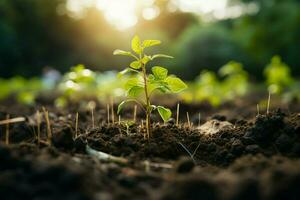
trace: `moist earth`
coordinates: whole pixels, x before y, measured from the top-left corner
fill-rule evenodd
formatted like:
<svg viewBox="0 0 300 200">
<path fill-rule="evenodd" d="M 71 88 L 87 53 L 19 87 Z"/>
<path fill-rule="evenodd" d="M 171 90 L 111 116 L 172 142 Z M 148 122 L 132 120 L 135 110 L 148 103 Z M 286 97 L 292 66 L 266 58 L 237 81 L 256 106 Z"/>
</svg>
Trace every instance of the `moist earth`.
<svg viewBox="0 0 300 200">
<path fill-rule="evenodd" d="M 106 116 L 100 113 L 97 119 L 95 128 L 91 128 L 90 113 L 80 113 L 80 121 L 76 132 L 74 124 L 74 114 L 64 114 L 60 111 L 51 111 L 49 115 L 52 129 L 51 145 L 46 142 L 47 136 L 46 122 L 42 120 L 40 131 L 42 141 L 38 142 L 36 137 L 37 133 L 36 114 L 26 116 L 26 122 L 10 124 L 10 145 L 0 144 L 0 193 L 1 199 L 68 199 L 72 200 L 115 199 L 206 199 L 218 200 L 259 199 L 300 199 L 300 132 L 300 113 L 283 112 L 279 109 L 271 113 L 243 119 L 236 119 L 221 115 L 217 115 L 201 120 L 201 126 L 192 126 L 182 123 L 177 127 L 173 119 L 166 123 L 159 123 L 153 124 L 150 139 L 144 138 L 145 130 L 141 123 L 123 122 L 98 123 Z M 87 151 L 87 147 L 95 151 L 109 154 L 118 158 L 123 158 L 126 162 L 117 162 L 101 159 Z M 5 141 L 5 126 L 2 126 L 0 140 Z M 0 119 L 5 119 L 9 111 L 0 111 Z"/>
</svg>

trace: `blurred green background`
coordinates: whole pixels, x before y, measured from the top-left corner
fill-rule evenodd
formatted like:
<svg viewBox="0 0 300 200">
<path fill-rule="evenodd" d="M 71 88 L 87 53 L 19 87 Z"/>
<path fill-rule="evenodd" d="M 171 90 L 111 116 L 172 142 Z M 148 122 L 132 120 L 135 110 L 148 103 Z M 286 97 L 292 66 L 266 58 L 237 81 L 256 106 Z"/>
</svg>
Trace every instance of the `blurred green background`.
<svg viewBox="0 0 300 200">
<path fill-rule="evenodd" d="M 274 55 L 280 55 L 283 61 L 291 67 L 292 75 L 300 76 L 300 59 L 298 59 L 300 50 L 300 0 L 176 0 L 0 0 L 0 77 L 8 78 L 17 75 L 28 77 L 37 76 L 43 73 L 44 67 L 52 67 L 62 72 L 68 71 L 70 67 L 80 63 L 91 69 L 101 71 L 124 68 L 125 59 L 113 57 L 112 53 L 115 48 L 128 49 L 132 36 L 137 34 L 144 39 L 161 39 L 164 45 L 154 50 L 175 56 L 174 60 L 163 63 L 172 73 L 176 73 L 181 77 L 188 80 L 194 79 L 204 69 L 216 71 L 223 65 L 232 60 L 242 63 L 253 79 L 262 80 L 263 69 Z"/>
</svg>

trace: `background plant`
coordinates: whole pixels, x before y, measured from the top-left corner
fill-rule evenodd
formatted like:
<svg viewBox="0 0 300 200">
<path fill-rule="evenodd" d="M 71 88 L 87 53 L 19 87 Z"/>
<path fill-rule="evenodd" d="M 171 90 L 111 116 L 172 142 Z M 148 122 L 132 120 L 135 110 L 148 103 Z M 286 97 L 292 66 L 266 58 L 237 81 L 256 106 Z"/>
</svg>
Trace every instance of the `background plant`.
<svg viewBox="0 0 300 200">
<path fill-rule="evenodd" d="M 182 93 L 182 97 L 185 101 L 190 102 L 201 102 L 205 101 L 209 102 L 212 106 L 218 106 L 225 101 L 231 100 L 237 97 L 245 95 L 248 91 L 250 87 L 249 79 L 248 74 L 243 68 L 242 64 L 234 61 L 230 61 L 230 62 L 221 67 L 218 74 L 212 71 L 205 70 L 201 72 L 201 73 L 194 82 L 190 83 L 189 89 Z"/>
<path fill-rule="evenodd" d="M 264 74 L 266 78 L 266 82 L 268 86 L 268 88 L 271 93 L 278 94 L 282 93 L 285 89 L 293 84 L 294 80 L 291 75 L 290 68 L 288 65 L 282 62 L 280 57 L 279 56 L 276 56 L 272 57 L 271 61 L 266 67 L 264 71 Z"/>
<path fill-rule="evenodd" d="M 171 110 L 162 106 L 151 105 L 151 97 L 155 91 L 159 91 L 163 93 L 178 93 L 187 88 L 187 85 L 179 78 L 173 75 L 168 75 L 168 71 L 166 68 L 159 66 L 155 66 L 150 69 L 152 73 L 148 74 L 147 71 L 146 65 L 151 61 L 158 58 L 173 58 L 167 55 L 161 54 L 152 55 L 152 56 L 145 54 L 145 49 L 149 47 L 155 46 L 161 44 L 161 41 L 157 40 L 147 40 L 141 41 L 139 37 L 135 36 L 131 42 L 131 46 L 133 53 L 128 51 L 118 50 L 114 50 L 114 55 L 119 55 L 128 56 L 134 58 L 134 61 L 130 63 L 130 67 L 127 68 L 120 73 L 121 76 L 128 73 L 133 73 L 124 86 L 127 91 L 127 99 L 120 103 L 118 107 L 118 113 L 120 112 L 125 103 L 133 101 L 140 105 L 145 112 L 146 116 L 146 124 L 147 136 L 149 139 L 151 131 L 150 128 L 151 124 L 150 117 L 152 111 L 157 110 L 162 119 L 166 121 L 170 118 L 172 114 Z"/>
<path fill-rule="evenodd" d="M 120 81 L 117 77 L 117 72 L 113 71 L 100 72 L 96 72 L 86 68 L 84 65 L 78 65 L 71 68 L 69 72 L 65 73 L 57 88 L 56 89 L 60 94 L 56 101 L 56 105 L 59 107 L 64 107 L 70 102 L 86 102 L 83 100 L 94 100 L 96 99 L 100 102 L 105 103 L 109 102 L 112 98 L 117 100 L 125 95 L 125 91 L 122 87 L 125 79 Z"/>
</svg>

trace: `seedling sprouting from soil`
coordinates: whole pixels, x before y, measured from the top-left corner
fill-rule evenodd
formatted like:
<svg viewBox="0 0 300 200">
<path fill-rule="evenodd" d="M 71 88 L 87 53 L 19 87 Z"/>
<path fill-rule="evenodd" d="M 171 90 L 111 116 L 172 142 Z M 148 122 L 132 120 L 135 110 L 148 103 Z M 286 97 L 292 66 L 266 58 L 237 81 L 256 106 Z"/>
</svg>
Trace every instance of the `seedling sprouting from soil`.
<svg viewBox="0 0 300 200">
<path fill-rule="evenodd" d="M 167 55 L 162 54 L 158 54 L 150 56 L 145 54 L 145 49 L 153 46 L 160 45 L 162 41 L 156 40 L 144 40 L 143 43 L 137 35 L 132 39 L 131 46 L 133 52 L 131 52 L 120 50 L 115 50 L 113 55 L 119 55 L 128 56 L 134 58 L 133 62 L 129 65 L 131 66 L 119 73 L 122 75 L 131 72 L 135 75 L 130 77 L 125 86 L 126 91 L 127 89 L 127 99 L 120 103 L 118 107 L 118 114 L 123 107 L 125 103 L 133 101 L 140 105 L 145 112 L 146 116 L 146 123 L 147 137 L 149 138 L 151 133 L 150 126 L 151 122 L 150 119 L 150 115 L 152 111 L 157 110 L 162 119 L 166 121 L 170 118 L 172 114 L 170 109 L 161 106 L 151 105 L 151 98 L 152 94 L 156 91 L 160 91 L 163 93 L 178 93 L 187 88 L 187 85 L 179 78 L 173 75 L 168 75 L 168 70 L 163 67 L 159 66 L 155 66 L 151 68 L 152 73 L 148 74 L 147 71 L 146 65 L 151 61 L 158 58 L 174 58 Z"/>
</svg>

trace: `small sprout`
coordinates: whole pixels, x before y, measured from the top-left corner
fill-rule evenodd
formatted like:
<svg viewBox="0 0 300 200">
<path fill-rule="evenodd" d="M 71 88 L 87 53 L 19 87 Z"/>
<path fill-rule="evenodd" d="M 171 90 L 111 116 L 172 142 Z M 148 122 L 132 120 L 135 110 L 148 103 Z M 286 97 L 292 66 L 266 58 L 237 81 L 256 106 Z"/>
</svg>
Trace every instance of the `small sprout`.
<svg viewBox="0 0 300 200">
<path fill-rule="evenodd" d="M 134 76 L 131 76 L 127 82 L 124 87 L 127 91 L 127 99 L 120 103 L 118 107 L 118 115 L 122 108 L 124 107 L 125 103 L 132 102 L 139 104 L 146 114 L 146 128 L 148 139 L 150 136 L 151 131 L 150 128 L 150 114 L 156 109 L 163 120 L 165 122 L 170 118 L 172 114 L 171 110 L 162 106 L 151 105 L 151 96 L 155 91 L 159 91 L 163 93 L 178 93 L 182 91 L 187 88 L 187 85 L 179 78 L 173 75 L 168 75 L 168 70 L 160 66 L 156 66 L 152 67 L 151 72 L 153 72 L 148 75 L 146 65 L 151 61 L 158 58 L 172 58 L 174 57 L 162 54 L 158 54 L 150 56 L 145 54 L 145 49 L 154 46 L 162 44 L 159 40 L 147 40 L 141 41 L 139 37 L 136 36 L 132 39 L 131 46 L 133 53 L 131 52 L 120 50 L 115 50 L 113 55 L 117 55 L 128 56 L 132 57 L 136 60 L 130 63 L 129 67 L 119 73 L 119 78 L 126 74 L 130 72 L 134 74 Z"/>
</svg>

